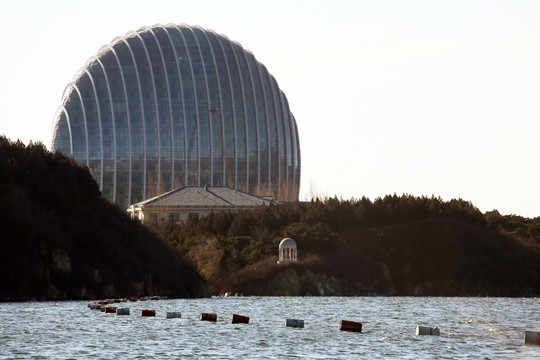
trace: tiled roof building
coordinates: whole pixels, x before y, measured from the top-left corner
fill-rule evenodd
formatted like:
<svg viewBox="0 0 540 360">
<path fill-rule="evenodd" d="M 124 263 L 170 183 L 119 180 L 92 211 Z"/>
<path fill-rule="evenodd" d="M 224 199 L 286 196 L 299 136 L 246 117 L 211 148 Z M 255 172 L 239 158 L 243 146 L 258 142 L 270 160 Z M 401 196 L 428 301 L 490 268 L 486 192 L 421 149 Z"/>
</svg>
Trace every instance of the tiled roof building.
<svg viewBox="0 0 540 360">
<path fill-rule="evenodd" d="M 185 221 L 192 217 L 196 217 L 205 216 L 213 212 L 225 211 L 229 210 L 233 211 L 243 209 L 252 209 L 259 206 L 268 205 L 273 202 L 273 196 L 263 197 L 253 195 L 240 191 L 226 187 L 206 187 L 182 187 L 168 192 L 153 198 L 132 205 L 127 209 L 133 218 L 137 218 L 143 222 L 150 219 L 156 220 L 161 219 L 169 219 L 177 221 Z"/>
</svg>

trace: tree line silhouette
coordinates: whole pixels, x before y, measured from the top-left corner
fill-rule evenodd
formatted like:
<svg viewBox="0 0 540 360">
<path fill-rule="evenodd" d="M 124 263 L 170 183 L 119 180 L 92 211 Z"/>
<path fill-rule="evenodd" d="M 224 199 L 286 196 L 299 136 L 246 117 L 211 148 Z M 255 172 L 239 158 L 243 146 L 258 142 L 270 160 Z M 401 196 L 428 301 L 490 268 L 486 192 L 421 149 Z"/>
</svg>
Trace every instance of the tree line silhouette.
<svg viewBox="0 0 540 360">
<path fill-rule="evenodd" d="M 291 237 L 297 242 L 302 264 L 289 266 L 297 273 L 310 272 L 345 280 L 340 295 L 358 295 L 372 293 L 408 295 L 497 295 L 516 296 L 540 294 L 540 234 L 538 230 L 540 218 L 528 219 L 513 215 L 504 217 L 495 211 L 484 214 L 468 201 L 457 199 L 445 201 L 438 197 L 420 197 L 394 194 L 372 200 L 366 198 L 345 200 L 336 198 L 315 199 L 306 203 L 273 204 L 248 211 L 213 213 L 206 217 L 177 224 L 171 221 L 154 222 L 149 226 L 165 241 L 176 247 L 195 264 L 207 282 L 212 295 L 227 292 L 251 293 L 261 295 L 273 293 L 273 289 L 266 288 L 260 283 L 268 282 L 289 267 L 276 264 L 278 244 L 285 237 Z"/>
<path fill-rule="evenodd" d="M 173 297 L 187 297 L 202 296 L 206 294 L 203 280 L 192 266 L 180 257 L 179 253 L 158 238 L 138 222 L 131 220 L 125 211 L 106 201 L 102 196 L 97 185 L 86 168 L 76 164 L 74 160 L 59 153 L 51 153 L 40 143 L 25 145 L 21 141 L 13 142 L 2 135 L 0 139 L 0 195 L 3 211 L 0 221 L 0 271 L 2 278 L 0 285 L 0 301 L 10 301 L 30 299 L 80 299 L 98 297 L 122 297 L 134 295 L 165 295 Z"/>
<path fill-rule="evenodd" d="M 447 295 L 538 296 L 540 292 L 540 218 L 530 219 L 514 215 L 502 215 L 496 210 L 483 214 L 470 202 L 459 199 L 445 201 L 435 196 L 389 195 L 373 200 L 363 197 L 359 199 L 317 198 L 311 201 L 274 204 L 251 210 L 218 213 L 181 223 L 166 221 L 143 225 L 129 218 L 124 210 L 105 201 L 87 168 L 77 165 L 74 160 L 59 153 L 51 153 L 41 144 L 25 144 L 0 137 L 0 196 L 4 211 L 0 219 L 0 271 L 4 274 L 0 290 L 0 300 L 47 299 L 72 299 L 109 296 L 150 295 L 154 293 L 176 297 L 207 296 L 204 280 L 213 295 L 230 292 L 258 295 L 360 295 L 373 294 L 396 295 Z M 285 237 L 292 237 L 298 243 L 300 264 L 276 265 L 278 244 Z"/>
</svg>

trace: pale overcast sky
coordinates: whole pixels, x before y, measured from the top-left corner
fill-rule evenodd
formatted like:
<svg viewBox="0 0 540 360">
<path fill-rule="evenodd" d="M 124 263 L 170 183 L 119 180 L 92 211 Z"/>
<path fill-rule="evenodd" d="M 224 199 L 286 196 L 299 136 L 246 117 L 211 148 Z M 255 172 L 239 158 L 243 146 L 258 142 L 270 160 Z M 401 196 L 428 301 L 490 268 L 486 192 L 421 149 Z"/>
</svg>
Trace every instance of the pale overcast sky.
<svg viewBox="0 0 540 360">
<path fill-rule="evenodd" d="M 367 196 L 372 199 L 389 194 L 435 195 L 447 200 L 458 198 L 469 200 L 482 211 L 497 209 L 502 213 L 538 217 L 540 212 L 540 1 L 532 0 L 438 0 L 275 1 L 113 1 L 41 1 L 3 0 L 0 4 L 0 133 L 14 140 L 40 141 L 49 146 L 52 120 L 64 89 L 78 70 L 103 45 L 133 29 L 158 23 L 185 23 L 213 29 L 251 50 L 276 78 L 287 97 L 299 128 L 302 156 L 301 198 L 308 200 L 312 194 L 347 198 Z"/>
</svg>

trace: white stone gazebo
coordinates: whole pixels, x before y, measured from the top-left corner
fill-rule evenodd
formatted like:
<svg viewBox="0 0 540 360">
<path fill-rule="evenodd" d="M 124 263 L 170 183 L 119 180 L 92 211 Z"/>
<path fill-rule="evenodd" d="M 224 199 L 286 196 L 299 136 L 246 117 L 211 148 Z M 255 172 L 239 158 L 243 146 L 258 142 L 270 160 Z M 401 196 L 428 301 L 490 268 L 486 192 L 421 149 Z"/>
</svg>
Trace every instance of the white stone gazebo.
<svg viewBox="0 0 540 360">
<path fill-rule="evenodd" d="M 296 243 L 293 239 L 289 238 L 285 238 L 280 242 L 279 247 L 279 255 L 278 264 L 289 263 L 293 263 L 298 261 L 297 254 L 297 247 Z"/>
</svg>

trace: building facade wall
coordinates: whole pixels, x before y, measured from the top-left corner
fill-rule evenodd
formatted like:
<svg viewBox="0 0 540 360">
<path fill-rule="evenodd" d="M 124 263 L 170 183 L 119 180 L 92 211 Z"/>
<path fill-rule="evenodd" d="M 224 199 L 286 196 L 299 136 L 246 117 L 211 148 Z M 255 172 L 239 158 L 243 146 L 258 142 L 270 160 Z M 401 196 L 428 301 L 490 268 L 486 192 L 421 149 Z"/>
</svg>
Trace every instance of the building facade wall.
<svg viewBox="0 0 540 360">
<path fill-rule="evenodd" d="M 88 167 L 106 197 L 123 207 L 180 186 L 228 186 L 256 194 L 271 194 L 280 200 L 298 200 L 300 178 L 300 150 L 297 125 L 284 94 L 265 66 L 239 44 L 209 30 L 185 25 L 156 25 L 130 32 L 102 47 L 76 75 L 64 92 L 61 105 L 54 118 L 51 151 L 59 150 Z"/>
</svg>

